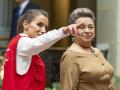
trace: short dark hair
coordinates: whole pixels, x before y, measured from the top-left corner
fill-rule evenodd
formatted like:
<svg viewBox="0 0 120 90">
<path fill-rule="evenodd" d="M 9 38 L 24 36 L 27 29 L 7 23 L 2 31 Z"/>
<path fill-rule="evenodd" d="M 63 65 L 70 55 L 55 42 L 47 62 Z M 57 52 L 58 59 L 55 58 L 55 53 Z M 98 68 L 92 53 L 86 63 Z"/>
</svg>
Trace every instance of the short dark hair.
<svg viewBox="0 0 120 90">
<path fill-rule="evenodd" d="M 76 9 L 72 11 L 69 17 L 69 24 L 74 24 L 76 20 L 77 19 L 81 17 L 90 17 L 95 23 L 95 17 L 93 12 L 88 8 L 76 8 Z"/>
<path fill-rule="evenodd" d="M 19 17 L 17 25 L 17 33 L 22 33 L 24 29 L 23 26 L 23 21 L 25 20 L 29 23 L 36 17 L 40 15 L 44 15 L 44 16 L 48 17 L 48 13 L 44 10 L 40 9 L 30 9 L 26 11 L 23 15 Z"/>
</svg>

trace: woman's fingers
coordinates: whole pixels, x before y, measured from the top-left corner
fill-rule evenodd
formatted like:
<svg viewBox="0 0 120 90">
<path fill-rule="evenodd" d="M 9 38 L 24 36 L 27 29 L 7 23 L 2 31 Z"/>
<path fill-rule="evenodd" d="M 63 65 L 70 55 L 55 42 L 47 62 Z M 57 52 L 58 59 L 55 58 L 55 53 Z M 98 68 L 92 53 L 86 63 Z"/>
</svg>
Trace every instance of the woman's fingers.
<svg viewBox="0 0 120 90">
<path fill-rule="evenodd" d="M 78 30 L 79 24 L 72 24 L 66 27 L 63 27 L 63 31 L 65 34 L 69 34 L 73 35 L 73 36 L 78 34 Z"/>
</svg>

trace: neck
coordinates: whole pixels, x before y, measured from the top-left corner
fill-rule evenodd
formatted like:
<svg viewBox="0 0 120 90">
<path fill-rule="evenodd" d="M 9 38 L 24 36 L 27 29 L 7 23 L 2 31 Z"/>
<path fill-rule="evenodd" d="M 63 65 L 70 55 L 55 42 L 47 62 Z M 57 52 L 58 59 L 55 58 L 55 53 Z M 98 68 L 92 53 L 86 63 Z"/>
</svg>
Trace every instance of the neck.
<svg viewBox="0 0 120 90">
<path fill-rule="evenodd" d="M 84 43 L 82 41 L 82 43 L 75 41 L 75 43 L 79 45 L 81 49 L 85 51 L 86 52 L 90 52 L 94 53 L 95 52 L 91 44 L 92 43 L 86 43 L 88 42 Z"/>
<path fill-rule="evenodd" d="M 81 42 L 75 41 L 75 43 L 76 43 L 81 47 L 85 49 L 91 49 L 91 45 L 92 47 L 91 42 Z"/>
</svg>

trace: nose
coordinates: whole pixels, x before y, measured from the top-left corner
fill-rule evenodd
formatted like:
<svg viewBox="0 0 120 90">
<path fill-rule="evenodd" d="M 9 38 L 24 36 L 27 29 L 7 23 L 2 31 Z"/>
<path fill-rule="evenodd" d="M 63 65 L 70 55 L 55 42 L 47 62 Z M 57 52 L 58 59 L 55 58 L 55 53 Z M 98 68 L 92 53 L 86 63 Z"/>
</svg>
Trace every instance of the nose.
<svg viewBox="0 0 120 90">
<path fill-rule="evenodd" d="M 87 26 L 85 32 L 89 32 L 89 28 Z"/>
</svg>

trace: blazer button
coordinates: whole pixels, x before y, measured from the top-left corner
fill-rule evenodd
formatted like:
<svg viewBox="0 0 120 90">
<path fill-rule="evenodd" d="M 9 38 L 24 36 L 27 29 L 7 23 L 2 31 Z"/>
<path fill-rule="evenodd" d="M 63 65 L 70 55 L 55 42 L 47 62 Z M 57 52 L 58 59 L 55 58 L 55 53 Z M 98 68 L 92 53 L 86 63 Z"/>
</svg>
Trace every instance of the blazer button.
<svg viewBox="0 0 120 90">
<path fill-rule="evenodd" d="M 101 64 L 104 65 L 104 63 Z"/>
</svg>

